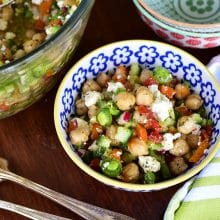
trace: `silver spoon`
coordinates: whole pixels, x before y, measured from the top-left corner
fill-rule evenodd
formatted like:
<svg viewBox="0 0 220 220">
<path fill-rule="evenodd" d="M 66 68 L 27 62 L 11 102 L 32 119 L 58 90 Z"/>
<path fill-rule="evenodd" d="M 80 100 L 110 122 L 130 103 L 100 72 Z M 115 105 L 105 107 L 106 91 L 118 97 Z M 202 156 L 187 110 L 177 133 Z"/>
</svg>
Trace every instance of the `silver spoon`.
<svg viewBox="0 0 220 220">
<path fill-rule="evenodd" d="M 54 201 L 70 210 L 74 212 L 85 219 L 92 220 L 104 220 L 102 219 L 109 220 L 134 220 L 134 218 L 115 212 L 93 205 L 80 201 L 60 193 L 43 186 L 36 183 L 23 177 L 17 175 L 13 173 L 8 170 L 8 163 L 6 159 L 0 158 L 0 179 L 7 180 L 17 183 L 38 193 Z"/>
<path fill-rule="evenodd" d="M 21 215 L 33 220 L 47 220 L 45 219 L 52 220 L 71 220 L 71 219 L 58 216 L 43 212 L 32 209 L 19 205 L 13 203 L 0 200 L 0 209 L 2 209 L 10 211 Z"/>
<path fill-rule="evenodd" d="M 15 0 L 7 0 L 9 1 L 5 1 L 5 2 L 0 4 L 0 9 L 9 5 L 13 3 L 14 3 Z"/>
</svg>

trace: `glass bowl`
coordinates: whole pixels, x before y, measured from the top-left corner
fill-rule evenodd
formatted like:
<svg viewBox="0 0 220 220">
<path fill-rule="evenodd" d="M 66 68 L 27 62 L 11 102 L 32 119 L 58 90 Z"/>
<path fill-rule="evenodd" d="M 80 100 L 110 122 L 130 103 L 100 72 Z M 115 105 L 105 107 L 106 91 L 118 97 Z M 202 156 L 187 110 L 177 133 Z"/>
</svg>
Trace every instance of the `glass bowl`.
<svg viewBox="0 0 220 220">
<path fill-rule="evenodd" d="M 18 59 L 0 67 L 0 119 L 14 114 L 26 108 L 41 98 L 44 94 L 50 90 L 55 83 L 59 72 L 61 69 L 67 62 L 77 47 L 83 34 L 93 5 L 95 1 L 93 0 L 82 0 L 79 6 L 66 23 L 54 35 L 44 42 L 37 48 L 28 54 Z"/>
</svg>

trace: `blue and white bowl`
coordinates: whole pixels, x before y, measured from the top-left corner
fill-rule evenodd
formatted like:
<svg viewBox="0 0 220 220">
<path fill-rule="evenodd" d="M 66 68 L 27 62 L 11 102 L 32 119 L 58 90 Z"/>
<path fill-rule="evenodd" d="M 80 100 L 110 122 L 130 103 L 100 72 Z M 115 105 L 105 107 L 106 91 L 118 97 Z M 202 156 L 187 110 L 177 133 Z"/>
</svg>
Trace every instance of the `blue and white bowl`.
<svg viewBox="0 0 220 220">
<path fill-rule="evenodd" d="M 144 191 L 159 190 L 170 186 L 175 185 L 188 179 L 196 174 L 204 168 L 214 156 L 218 149 L 218 144 L 220 140 L 220 87 L 216 80 L 206 67 L 197 59 L 188 53 L 176 47 L 167 44 L 154 41 L 142 40 L 128 40 L 109 44 L 99 48 L 91 52 L 78 61 L 68 72 L 61 83 L 57 92 L 54 108 L 54 116 L 56 131 L 59 139 L 66 152 L 76 165 L 89 175 L 101 182 L 116 188 L 131 191 Z M 96 78 L 99 73 L 110 71 L 121 64 L 128 66 L 133 63 L 138 63 L 143 67 L 147 67 L 151 69 L 157 66 L 162 66 L 168 69 L 174 75 L 189 81 L 192 87 L 204 100 L 205 106 L 209 115 L 214 122 L 214 128 L 210 147 L 205 153 L 202 159 L 193 167 L 183 174 L 175 178 L 158 183 L 152 184 L 139 184 L 125 183 L 117 180 L 111 179 L 95 171 L 82 161 L 72 146 L 66 132 L 67 128 L 67 122 L 69 118 L 74 112 L 74 103 L 82 85 L 86 79 Z"/>
</svg>

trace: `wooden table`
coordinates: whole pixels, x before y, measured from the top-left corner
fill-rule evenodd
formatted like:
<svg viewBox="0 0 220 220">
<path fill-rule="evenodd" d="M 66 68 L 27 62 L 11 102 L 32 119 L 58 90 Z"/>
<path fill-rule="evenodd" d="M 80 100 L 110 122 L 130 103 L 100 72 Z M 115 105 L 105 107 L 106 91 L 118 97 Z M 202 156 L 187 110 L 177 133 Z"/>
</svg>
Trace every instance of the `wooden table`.
<svg viewBox="0 0 220 220">
<path fill-rule="evenodd" d="M 86 202 L 129 215 L 137 219 L 161 219 L 169 201 L 181 184 L 161 191 L 146 193 L 138 193 L 121 191 L 102 184 L 86 174 L 74 165 L 63 149 L 56 135 L 53 119 L 53 105 L 56 92 L 59 83 L 44 98 L 30 107 L 26 110 L 6 119 L 0 120 L 0 156 L 7 158 L 10 164 L 10 169 L 14 172 L 57 191 Z M 71 60 L 70 65 L 95 48 L 114 41 L 129 39 L 147 39 L 163 41 L 154 34 L 140 19 L 131 1 L 123 0 L 112 1 L 97 0 L 94 6 L 87 28 L 76 53 Z M 33 192 L 15 184 L 8 182 L 2 182 L 0 189 L 0 199 L 13 202 L 37 209 L 73 219 L 82 219 L 64 208 Z M 206 50 L 185 49 L 206 64 L 215 55 L 220 52 L 220 47 L 212 49 Z M 0 220 L 9 220 L 26 219 L 10 212 L 0 210 Z"/>
</svg>

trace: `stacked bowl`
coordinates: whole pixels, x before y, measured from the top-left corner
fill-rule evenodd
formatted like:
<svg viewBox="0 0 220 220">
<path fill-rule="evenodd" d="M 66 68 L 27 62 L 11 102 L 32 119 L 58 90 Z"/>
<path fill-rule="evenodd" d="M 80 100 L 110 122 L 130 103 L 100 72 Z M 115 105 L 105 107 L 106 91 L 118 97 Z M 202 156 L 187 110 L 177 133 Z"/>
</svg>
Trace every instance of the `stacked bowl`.
<svg viewBox="0 0 220 220">
<path fill-rule="evenodd" d="M 140 16 L 145 23 L 159 36 L 170 42 L 179 46 L 195 48 L 210 48 L 220 46 L 220 0 L 198 0 L 194 1 L 190 0 L 166 0 L 162 1 L 158 0 L 132 0 L 137 9 Z"/>
</svg>

